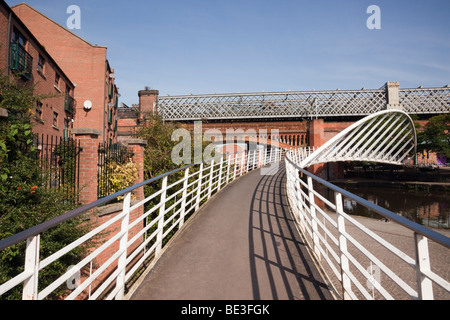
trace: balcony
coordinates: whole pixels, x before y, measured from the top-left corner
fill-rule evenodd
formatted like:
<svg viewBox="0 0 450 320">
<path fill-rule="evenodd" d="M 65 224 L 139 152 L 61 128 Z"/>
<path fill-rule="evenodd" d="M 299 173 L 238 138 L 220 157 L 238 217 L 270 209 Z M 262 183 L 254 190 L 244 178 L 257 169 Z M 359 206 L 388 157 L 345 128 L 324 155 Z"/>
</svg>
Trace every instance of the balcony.
<svg viewBox="0 0 450 320">
<path fill-rule="evenodd" d="M 25 79 L 31 81 L 33 78 L 32 72 L 33 68 L 33 59 L 31 55 L 27 52 L 23 46 L 17 43 L 11 43 L 10 56 L 10 69 L 18 73 Z"/>
<path fill-rule="evenodd" d="M 71 113 L 73 115 L 74 113 L 75 99 L 69 95 L 67 93 L 65 96 L 65 108 L 64 106 L 65 111 Z"/>
</svg>

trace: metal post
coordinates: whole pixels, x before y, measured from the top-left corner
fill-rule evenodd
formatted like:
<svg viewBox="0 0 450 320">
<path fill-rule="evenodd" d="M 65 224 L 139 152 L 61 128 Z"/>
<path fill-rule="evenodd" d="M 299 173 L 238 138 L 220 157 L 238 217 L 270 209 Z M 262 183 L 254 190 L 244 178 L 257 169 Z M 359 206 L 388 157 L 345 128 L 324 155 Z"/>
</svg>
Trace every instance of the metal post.
<svg viewBox="0 0 450 320">
<path fill-rule="evenodd" d="M 339 192 L 335 192 L 335 199 L 337 219 L 339 238 L 340 259 L 341 275 L 341 280 L 344 300 L 349 300 L 351 291 L 351 283 L 350 279 L 347 274 L 350 273 L 349 266 L 349 261 L 346 255 L 347 251 L 347 240 L 345 236 L 345 219 L 342 214 L 343 214 L 343 207 L 342 196 Z"/>
<path fill-rule="evenodd" d="M 245 160 L 247 152 L 245 151 L 244 150 L 242 154 L 241 165 L 241 169 L 240 176 L 242 176 L 244 174 Z"/>
<path fill-rule="evenodd" d="M 40 239 L 40 235 L 36 235 L 38 236 L 31 237 L 27 239 L 25 258 L 24 272 L 28 273 L 32 273 L 31 277 L 24 281 L 22 300 L 38 300 L 38 279 L 39 255 Z"/>
<path fill-rule="evenodd" d="M 238 165 L 238 154 L 240 153 L 236 153 L 236 155 L 234 161 L 234 166 L 233 181 L 236 180 L 237 171 Z"/>
<path fill-rule="evenodd" d="M 303 232 L 305 232 L 305 221 L 304 214 L 303 214 L 305 202 L 303 198 L 303 194 L 301 192 L 301 186 L 298 170 L 294 169 L 295 179 L 295 184 L 297 187 L 297 195 L 299 202 L 298 209 L 298 213 L 299 217 L 300 227 Z"/>
<path fill-rule="evenodd" d="M 161 190 L 162 190 L 160 203 L 159 214 L 158 228 L 157 241 L 158 245 L 156 249 L 155 255 L 158 256 L 162 248 L 163 234 L 164 225 L 165 205 L 166 198 L 167 192 L 167 182 L 168 178 L 167 176 L 163 178 Z"/>
<path fill-rule="evenodd" d="M 313 181 L 312 179 L 309 175 L 307 179 L 308 181 L 308 187 L 309 195 L 310 209 L 311 219 L 313 238 L 314 247 L 314 251 L 317 256 L 319 260 L 321 260 L 321 256 L 319 248 L 320 247 L 318 235 L 318 227 L 316 219 L 316 209 L 314 205 L 315 205 L 315 197 L 313 191 Z"/>
<path fill-rule="evenodd" d="M 262 167 L 262 151 L 260 150 L 258 150 L 258 168 Z"/>
<path fill-rule="evenodd" d="M 418 290 L 419 300 L 434 300 L 432 281 L 428 278 L 424 276 L 422 272 L 431 271 L 430 265 L 430 261 L 428 243 L 428 239 L 425 237 L 417 233 L 414 233 L 415 249 L 416 269 Z"/>
<path fill-rule="evenodd" d="M 117 277 L 116 283 L 116 287 L 120 289 L 116 295 L 115 300 L 122 300 L 124 296 L 125 290 L 126 263 L 127 253 L 128 233 L 129 221 L 131 202 L 131 191 L 125 195 L 123 206 L 123 213 L 125 214 L 122 220 L 121 229 L 120 231 L 122 234 L 120 238 L 120 242 L 119 249 L 120 255 L 118 259 L 118 269 L 120 271 Z"/>
<path fill-rule="evenodd" d="M 221 185 L 223 165 L 223 157 L 221 157 L 219 170 L 218 187 L 218 193 L 221 189 Z"/>
<path fill-rule="evenodd" d="M 213 177 L 214 163 L 214 159 L 212 159 L 211 162 L 210 174 L 209 181 L 208 198 L 209 199 L 210 199 L 212 192 Z"/>
<path fill-rule="evenodd" d="M 197 192 L 197 196 L 195 210 L 196 211 L 199 209 L 201 196 L 201 192 L 203 175 L 204 164 L 202 162 L 200 165 L 198 183 Z"/>
<path fill-rule="evenodd" d="M 229 182 L 229 178 L 231 166 L 231 155 L 229 155 L 227 161 L 228 162 L 227 169 L 226 180 L 226 184 L 227 186 Z"/>
<path fill-rule="evenodd" d="M 186 210 L 187 191 L 189 176 L 189 169 L 188 167 L 185 171 L 183 190 L 182 197 L 181 209 L 180 218 L 179 228 L 180 230 L 184 223 L 184 221 Z"/>
</svg>

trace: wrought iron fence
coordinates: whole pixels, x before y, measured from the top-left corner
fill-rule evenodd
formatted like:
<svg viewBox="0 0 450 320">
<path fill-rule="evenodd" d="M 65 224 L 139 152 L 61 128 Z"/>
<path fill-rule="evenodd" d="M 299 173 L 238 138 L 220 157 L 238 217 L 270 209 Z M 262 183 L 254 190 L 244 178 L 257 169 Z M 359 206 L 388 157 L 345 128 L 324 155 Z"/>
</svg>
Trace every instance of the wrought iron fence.
<svg viewBox="0 0 450 320">
<path fill-rule="evenodd" d="M 114 183 L 112 180 L 114 176 L 114 171 L 117 166 L 126 164 L 133 156 L 132 151 L 126 146 L 120 144 L 105 142 L 99 143 L 98 152 L 98 190 L 97 195 L 98 199 L 108 196 L 120 190 L 114 190 Z"/>
<path fill-rule="evenodd" d="M 79 141 L 71 139 L 66 139 L 62 137 L 40 135 L 36 137 L 34 145 L 35 147 L 34 157 L 40 162 L 44 177 L 44 183 L 43 187 L 50 188 L 56 188 L 64 194 L 67 201 L 78 202 L 79 178 L 80 152 L 81 150 Z"/>
</svg>

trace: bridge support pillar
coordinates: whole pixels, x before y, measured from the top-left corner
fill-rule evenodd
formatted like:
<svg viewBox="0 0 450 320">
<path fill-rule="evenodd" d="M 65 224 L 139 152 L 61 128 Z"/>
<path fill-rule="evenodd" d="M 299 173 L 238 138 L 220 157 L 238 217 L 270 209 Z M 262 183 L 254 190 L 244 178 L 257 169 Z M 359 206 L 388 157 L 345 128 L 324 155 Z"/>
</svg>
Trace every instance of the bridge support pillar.
<svg viewBox="0 0 450 320">
<path fill-rule="evenodd" d="M 387 105 L 386 109 L 402 109 L 401 105 L 400 104 L 400 96 L 399 98 L 400 91 L 399 82 L 392 81 L 386 83 L 387 101 Z"/>
<path fill-rule="evenodd" d="M 344 169 L 342 163 L 328 163 L 324 164 L 319 164 L 309 167 L 309 171 L 319 177 L 329 180 L 342 179 L 344 176 Z M 321 147 L 325 142 L 325 125 L 323 119 L 317 119 L 310 122 L 309 130 L 310 140 L 310 146 L 317 148 Z"/>
<path fill-rule="evenodd" d="M 126 141 L 129 147 L 133 153 L 133 161 L 138 167 L 138 178 L 135 182 L 135 185 L 144 181 L 144 149 L 146 144 L 147 146 L 147 141 L 139 139 L 131 139 Z M 144 200 L 144 188 L 142 187 L 137 189 L 133 193 L 138 201 Z"/>
<path fill-rule="evenodd" d="M 88 204 L 97 200 L 97 187 L 98 183 L 97 179 L 98 163 L 98 144 L 99 142 L 98 138 L 102 133 L 98 130 L 87 128 L 79 128 L 72 131 L 75 136 L 75 139 L 79 141 L 81 150 L 79 162 L 80 160 L 79 184 L 80 188 L 79 195 L 79 200 L 81 204 Z"/>
<path fill-rule="evenodd" d="M 325 128 L 323 119 L 317 119 L 311 121 L 309 125 L 310 146 L 317 149 L 325 143 Z M 324 178 L 326 173 L 324 164 L 312 165 L 308 170 L 312 173 L 320 177 Z"/>
</svg>

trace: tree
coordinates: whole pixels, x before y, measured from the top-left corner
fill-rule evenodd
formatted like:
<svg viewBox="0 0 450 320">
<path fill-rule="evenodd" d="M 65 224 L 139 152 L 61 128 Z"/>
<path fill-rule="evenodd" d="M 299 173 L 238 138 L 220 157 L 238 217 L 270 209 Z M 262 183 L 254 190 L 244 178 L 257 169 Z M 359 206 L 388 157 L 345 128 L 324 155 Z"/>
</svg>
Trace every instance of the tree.
<svg viewBox="0 0 450 320">
<path fill-rule="evenodd" d="M 421 132 L 418 133 L 418 152 L 429 151 L 439 153 L 446 156 L 448 158 L 450 158 L 450 114 L 443 114 L 430 118 L 428 122 Z"/>
</svg>

